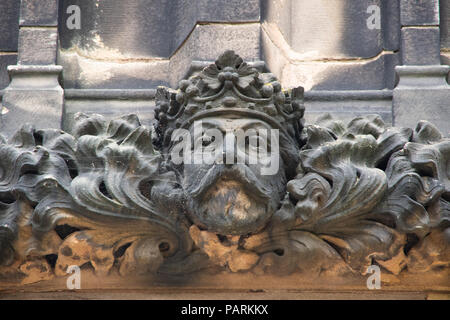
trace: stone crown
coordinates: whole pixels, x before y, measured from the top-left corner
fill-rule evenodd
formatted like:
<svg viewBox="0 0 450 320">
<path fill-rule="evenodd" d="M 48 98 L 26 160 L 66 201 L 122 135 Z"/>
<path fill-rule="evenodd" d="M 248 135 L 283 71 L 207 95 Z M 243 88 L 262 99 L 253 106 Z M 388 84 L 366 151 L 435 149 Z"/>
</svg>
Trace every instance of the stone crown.
<svg viewBox="0 0 450 320">
<path fill-rule="evenodd" d="M 156 128 L 157 137 L 155 144 L 160 147 L 168 147 L 170 143 L 170 138 L 174 129 L 188 127 L 193 121 L 210 116 L 234 115 L 238 117 L 245 117 L 258 118 L 281 130 L 298 142 L 303 126 L 303 115 L 304 111 L 303 98 L 303 88 L 299 87 L 289 90 L 282 90 L 281 85 L 271 73 L 260 73 L 254 68 L 250 66 L 232 51 L 226 51 L 214 63 L 179 83 L 179 89 L 175 91 L 164 87 L 157 87 L 155 117 L 157 121 Z"/>
</svg>

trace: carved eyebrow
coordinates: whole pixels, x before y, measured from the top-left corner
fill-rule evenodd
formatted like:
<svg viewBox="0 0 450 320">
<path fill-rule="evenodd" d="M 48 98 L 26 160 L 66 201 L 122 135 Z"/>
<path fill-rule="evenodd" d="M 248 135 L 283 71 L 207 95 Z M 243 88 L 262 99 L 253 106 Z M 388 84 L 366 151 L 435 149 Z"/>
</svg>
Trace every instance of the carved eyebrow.
<svg viewBox="0 0 450 320">
<path fill-rule="evenodd" d="M 244 121 L 238 121 L 242 119 L 230 119 L 237 121 L 237 127 L 234 129 L 239 129 L 243 130 L 252 129 L 258 130 L 259 129 L 271 129 L 272 127 L 264 122 L 252 119 L 246 119 L 243 125 L 244 126 L 239 126 L 240 122 L 242 123 Z M 226 124 L 221 121 L 223 119 L 202 119 L 202 127 L 203 129 L 207 129 L 214 128 L 219 130 L 223 133 L 224 133 L 228 130 L 223 129 Z M 191 132 L 193 132 L 195 126 L 191 126 L 189 130 Z"/>
<path fill-rule="evenodd" d="M 263 122 L 259 121 L 252 121 L 248 123 L 245 123 L 244 127 L 239 128 L 244 130 L 249 129 L 256 129 L 254 130 L 261 129 L 271 129 L 271 127 Z M 256 128 L 255 126 L 256 124 Z"/>
<path fill-rule="evenodd" d="M 221 126 L 221 122 L 216 119 L 210 119 L 206 120 L 202 120 L 202 123 L 203 127 L 219 127 Z"/>
<path fill-rule="evenodd" d="M 202 120 L 202 127 L 203 131 L 206 129 L 217 129 L 223 133 L 225 133 L 225 131 L 223 128 L 223 124 L 219 121 L 215 119 L 209 119 L 207 120 Z M 194 126 L 191 126 L 189 129 L 190 133 L 194 131 Z"/>
</svg>

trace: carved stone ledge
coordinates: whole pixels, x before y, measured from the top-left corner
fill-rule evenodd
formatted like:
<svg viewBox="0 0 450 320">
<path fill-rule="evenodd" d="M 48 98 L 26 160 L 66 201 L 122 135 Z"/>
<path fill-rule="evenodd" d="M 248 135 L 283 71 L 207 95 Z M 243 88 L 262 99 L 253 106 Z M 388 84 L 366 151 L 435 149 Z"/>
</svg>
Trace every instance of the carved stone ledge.
<svg viewBox="0 0 450 320">
<path fill-rule="evenodd" d="M 2 138 L 0 148 L 0 275 L 7 287 L 18 281 L 27 284 L 65 276 L 69 266 L 79 265 L 90 277 L 108 279 L 145 277 L 150 286 L 174 283 L 195 287 L 207 283 L 221 283 L 225 279 L 248 279 L 268 285 L 281 279 L 279 285 L 287 288 L 304 286 L 314 279 L 317 287 L 333 279 L 350 288 L 361 288 L 361 280 L 372 264 L 382 268 L 384 282 L 396 283 L 422 272 L 432 287 L 448 290 L 449 284 L 442 275 L 448 273 L 450 235 L 450 139 L 445 139 L 432 124 L 421 120 L 414 129 L 389 127 L 377 115 L 356 118 L 346 124 L 325 115 L 314 125 L 304 125 L 303 88 L 284 91 L 272 74 L 259 72 L 228 50 L 215 63 L 181 81 L 178 90 L 158 88 L 155 128 L 143 127 L 135 115 L 127 115 L 108 122 L 100 115 L 77 114 L 74 136 L 57 129 L 35 130 L 32 125 L 25 125 L 7 141 Z M 220 130 L 263 126 L 279 130 L 279 167 L 274 175 L 262 175 L 260 164 L 178 164 L 171 156 L 179 141 L 173 139 L 174 130 L 181 129 L 191 130 L 198 119 Z"/>
</svg>

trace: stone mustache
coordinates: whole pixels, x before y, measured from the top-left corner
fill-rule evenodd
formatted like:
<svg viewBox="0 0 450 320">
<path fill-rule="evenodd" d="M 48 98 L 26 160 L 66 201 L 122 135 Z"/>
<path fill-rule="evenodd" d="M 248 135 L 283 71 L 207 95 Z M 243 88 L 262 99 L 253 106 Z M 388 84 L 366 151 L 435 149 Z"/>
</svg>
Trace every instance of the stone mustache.
<svg viewBox="0 0 450 320">
<path fill-rule="evenodd" d="M 271 73 L 260 73 L 231 51 L 226 51 L 216 62 L 181 82 L 177 91 L 161 87 L 156 91 L 155 128 L 143 127 L 135 115 L 127 115 L 109 122 L 99 115 L 77 114 L 73 135 L 59 130 L 35 130 L 32 125 L 24 125 L 10 140 L 0 139 L 0 272 L 15 270 L 25 277 L 38 268 L 42 279 L 65 275 L 69 266 L 90 263 L 98 275 L 106 275 L 115 269 L 122 275 L 145 273 L 172 275 L 195 272 L 207 268 L 217 271 L 290 274 L 296 272 L 315 274 L 326 272 L 337 274 L 365 273 L 369 265 L 378 264 L 390 273 L 420 272 L 449 267 L 450 201 L 450 139 L 444 138 L 432 124 L 422 121 L 415 129 L 388 127 L 378 116 L 358 117 L 346 124 L 325 115 L 314 125 L 304 125 L 303 87 L 285 91 Z M 241 163 L 188 163 L 172 161 L 173 151 L 181 141 L 176 135 L 177 130 L 193 131 L 196 121 L 201 121 L 205 130 L 201 132 L 199 143 L 206 148 L 213 140 L 206 129 L 214 129 L 221 133 L 251 129 L 252 134 L 244 138 L 241 148 L 230 142 L 245 160 Z M 264 129 L 278 131 L 277 146 L 278 171 L 270 175 L 260 174 L 265 159 L 252 150 L 261 146 L 249 143 L 259 139 Z M 184 147 L 183 155 L 195 151 Z"/>
</svg>

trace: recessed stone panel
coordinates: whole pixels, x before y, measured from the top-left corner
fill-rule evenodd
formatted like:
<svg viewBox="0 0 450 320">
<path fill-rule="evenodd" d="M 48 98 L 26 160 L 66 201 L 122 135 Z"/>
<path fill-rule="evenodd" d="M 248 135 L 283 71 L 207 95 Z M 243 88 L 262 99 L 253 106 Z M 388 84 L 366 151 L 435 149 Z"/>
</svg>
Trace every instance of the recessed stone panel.
<svg viewBox="0 0 450 320">
<path fill-rule="evenodd" d="M 64 79 L 65 88 L 100 88 L 117 89 L 121 88 L 136 89 L 154 88 L 160 85 L 168 85 L 176 87 L 179 81 L 189 69 L 193 60 L 212 61 L 220 52 L 224 48 L 233 49 L 248 60 L 259 60 L 260 52 L 260 27 L 258 23 L 244 23 L 242 24 L 219 24 L 197 25 L 183 44 L 175 54 L 168 59 L 139 59 L 117 60 L 112 59 L 106 60 L 95 59 L 96 55 L 86 56 L 90 51 L 80 51 L 73 48 L 69 50 L 62 50 L 59 56 L 58 63 L 64 67 Z M 105 53 L 100 50 L 97 54 Z"/>
<path fill-rule="evenodd" d="M 319 61 L 315 60 L 310 61 L 296 60 L 296 55 L 290 51 L 284 50 L 286 44 L 280 41 L 273 29 L 269 28 L 263 27 L 262 34 L 262 41 L 263 59 L 266 63 L 267 67 L 279 78 L 284 87 L 294 87 L 300 85 L 304 87 L 306 91 L 313 90 L 367 90 L 376 89 L 393 88 L 395 81 L 393 75 L 395 65 L 399 64 L 399 54 L 395 53 L 385 52 L 376 57 L 365 59 Z"/>
<path fill-rule="evenodd" d="M 266 23 L 273 24 L 279 29 L 285 40 L 296 53 L 303 59 L 341 59 L 353 57 L 373 57 L 380 53 L 383 47 L 382 24 L 382 10 L 381 1 L 375 0 L 350 1 L 346 0 L 330 1 L 325 0 L 313 1 L 305 0 L 289 1 L 275 1 L 267 0 L 262 2 L 262 18 Z"/>
<path fill-rule="evenodd" d="M 188 37 L 197 23 L 203 24 L 224 22 L 229 23 L 252 22 L 259 21 L 259 0 L 251 0 L 243 2 L 239 0 L 226 1 L 214 0 L 189 1 L 185 0 L 132 0 L 128 1 L 116 0 L 106 0 L 95 2 L 76 0 L 64 0 L 61 5 L 59 23 L 62 48 L 80 47 L 85 50 L 95 51 L 95 49 L 100 49 L 117 59 L 142 58 L 167 58 L 174 54 Z M 81 16 L 81 29 L 68 29 L 67 24 L 68 15 L 67 8 L 71 5 L 79 5 Z"/>
</svg>

